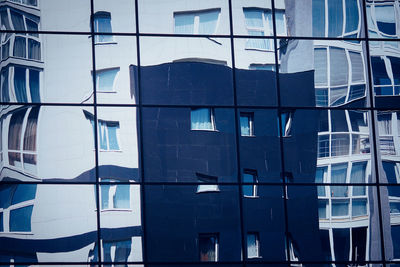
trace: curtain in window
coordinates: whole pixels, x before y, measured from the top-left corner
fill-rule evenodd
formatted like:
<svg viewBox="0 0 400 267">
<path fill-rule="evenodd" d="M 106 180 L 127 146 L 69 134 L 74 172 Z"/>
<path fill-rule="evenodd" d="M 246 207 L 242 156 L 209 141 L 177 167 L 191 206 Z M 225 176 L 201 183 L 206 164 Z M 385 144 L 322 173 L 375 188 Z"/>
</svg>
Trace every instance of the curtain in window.
<svg viewBox="0 0 400 267">
<path fill-rule="evenodd" d="M 348 64 L 346 55 L 345 50 L 341 48 L 332 47 L 329 49 L 330 53 L 330 70 L 331 84 L 332 86 L 341 85 L 347 85 L 348 81 Z"/>
<path fill-rule="evenodd" d="M 245 20 L 247 27 L 258 28 L 262 28 L 264 27 L 263 23 L 263 19 L 262 15 L 263 11 L 262 10 L 252 9 L 246 9 L 244 10 Z"/>
<path fill-rule="evenodd" d="M 119 71 L 119 69 L 112 69 L 108 70 L 100 71 L 96 73 L 97 77 L 97 89 L 98 91 L 109 92 L 114 91 L 114 81 L 116 76 Z"/>
<path fill-rule="evenodd" d="M 394 7 L 391 5 L 375 5 L 375 13 L 378 29 L 383 33 L 390 35 L 395 35 L 396 33 L 395 15 L 394 11 Z"/>
<path fill-rule="evenodd" d="M 38 24 L 35 22 L 28 19 L 26 19 L 27 30 L 30 31 L 38 31 Z M 38 37 L 39 35 L 36 33 L 29 33 L 29 35 Z"/>
<path fill-rule="evenodd" d="M 374 85 L 391 85 L 391 81 L 388 76 L 386 69 L 385 63 L 383 59 L 379 57 L 371 57 L 371 62 L 373 73 Z"/>
<path fill-rule="evenodd" d="M 258 256 L 257 241 L 257 235 L 255 234 L 248 234 L 247 237 L 247 253 L 249 258 L 257 257 Z"/>
<path fill-rule="evenodd" d="M 314 55 L 315 75 L 315 84 L 318 85 L 327 85 L 327 53 L 326 49 L 322 48 L 316 48 L 314 51 Z"/>
<path fill-rule="evenodd" d="M 6 10 L 2 10 L 1 12 L 0 10 L 1 24 L 1 28 L 7 30 L 12 30 L 8 19 L 8 14 Z M 13 34 L 11 33 L 5 33 L 6 37 L 4 38 L 7 39 Z"/>
<path fill-rule="evenodd" d="M 392 70 L 394 82 L 395 85 L 399 85 L 400 83 L 400 58 L 394 57 L 388 57 L 391 63 Z"/>
<path fill-rule="evenodd" d="M 346 183 L 347 167 L 347 163 L 345 164 L 336 164 L 331 166 L 331 183 Z M 348 187 L 346 186 L 331 186 L 331 196 L 334 197 L 347 197 L 348 195 Z"/>
<path fill-rule="evenodd" d="M 22 132 L 22 125 L 26 110 L 20 110 L 13 114 L 10 120 L 8 139 L 8 149 L 11 150 L 20 150 L 20 144 Z M 10 152 L 8 153 L 9 159 L 9 164 L 12 165 L 16 166 L 20 166 L 21 160 L 21 156 L 20 152 Z"/>
<path fill-rule="evenodd" d="M 98 125 L 99 139 L 100 149 L 102 150 L 106 150 L 108 149 L 107 144 L 107 132 L 106 134 L 107 129 L 107 125 L 105 121 L 98 121 Z"/>
<path fill-rule="evenodd" d="M 392 114 L 390 113 L 388 114 L 378 114 L 378 124 L 379 134 L 382 135 L 392 135 Z"/>
<path fill-rule="evenodd" d="M 95 32 L 106 33 L 110 33 L 112 32 L 111 23 L 111 15 L 108 13 L 96 13 L 94 16 L 94 22 Z M 99 43 L 106 42 L 111 42 L 113 39 L 112 35 L 96 35 L 95 37 L 95 41 Z"/>
<path fill-rule="evenodd" d="M 366 207 L 367 203 L 366 199 L 360 199 L 362 200 L 357 199 L 353 199 L 352 204 L 352 216 L 358 216 L 367 215 L 367 209 Z"/>
<path fill-rule="evenodd" d="M 16 12 L 11 11 L 11 18 L 14 28 L 14 30 L 21 31 L 25 31 L 25 29 L 23 17 L 22 15 Z"/>
<path fill-rule="evenodd" d="M 184 14 L 175 14 L 175 33 L 187 34 L 191 34 L 194 33 L 194 14 L 186 14 L 182 13 Z"/>
<path fill-rule="evenodd" d="M 246 44 L 246 48 L 260 49 L 265 50 L 270 50 L 272 49 L 271 40 L 263 39 L 254 39 L 248 38 Z M 264 36 L 264 31 L 252 30 L 248 30 L 248 34 L 252 36 Z"/>
<path fill-rule="evenodd" d="M 214 10 L 216 11 L 212 11 L 201 13 L 199 15 L 199 34 L 214 34 L 215 30 L 216 30 L 216 26 L 219 14 L 220 13 L 219 10 Z"/>
<path fill-rule="evenodd" d="M 114 208 L 129 209 L 130 207 L 130 186 L 128 185 L 117 185 L 116 191 L 113 199 L 114 203 Z"/>
<path fill-rule="evenodd" d="M 285 17 L 285 12 L 282 10 L 275 10 L 276 26 L 277 35 L 285 36 L 286 34 Z M 267 13 L 272 19 L 271 13 Z M 271 23 L 270 25 L 272 25 Z"/>
<path fill-rule="evenodd" d="M 337 37 L 342 35 L 343 23 L 343 5 L 342 0 L 328 0 L 328 31 L 329 37 Z"/>
<path fill-rule="evenodd" d="M 250 121 L 248 116 L 240 116 L 241 135 L 244 136 L 250 136 Z"/>
<path fill-rule="evenodd" d="M 108 140 L 109 146 L 109 150 L 119 150 L 119 148 L 117 136 L 117 129 L 119 128 L 119 124 L 118 123 L 108 122 L 107 125 Z"/>
<path fill-rule="evenodd" d="M 15 36 L 14 45 L 13 54 L 15 57 L 19 57 L 24 58 L 26 57 L 26 38 L 17 36 L 16 38 Z"/>
<path fill-rule="evenodd" d="M 352 183 L 365 183 L 366 181 L 366 176 L 365 178 L 366 172 L 366 162 L 359 162 L 357 163 L 353 163 L 352 165 L 350 181 Z M 365 186 L 353 186 L 352 195 L 355 196 L 362 196 L 366 195 L 366 191 Z"/>
<path fill-rule="evenodd" d="M 116 242 L 115 258 L 115 262 L 127 262 L 130 254 L 131 252 L 131 240 L 123 240 L 125 241 L 120 241 Z"/>
<path fill-rule="evenodd" d="M 104 261 L 107 262 L 113 262 L 112 258 L 111 257 L 111 248 L 114 244 L 115 246 L 114 242 L 107 241 L 103 241 L 103 253 Z"/>
<path fill-rule="evenodd" d="M 339 216 L 348 216 L 349 214 L 348 210 L 349 204 L 348 202 L 332 200 L 332 216 L 336 217 Z"/>
<path fill-rule="evenodd" d="M 39 82 L 40 84 L 40 79 L 39 75 L 40 75 L 39 71 L 34 70 L 30 69 L 32 70 L 29 70 L 29 83 L 30 91 L 32 102 L 37 103 L 41 102 L 40 101 L 40 87 Z"/>
<path fill-rule="evenodd" d="M 10 231 L 12 232 L 16 231 L 25 232 L 30 232 L 31 230 L 31 218 L 33 207 L 33 205 L 25 207 L 16 209 L 10 211 Z"/>
<path fill-rule="evenodd" d="M 208 108 L 202 108 L 198 109 L 195 109 L 191 110 L 191 129 L 194 130 L 213 130 L 213 128 L 211 120 L 211 110 Z"/>
<path fill-rule="evenodd" d="M 348 33 L 354 31 L 358 29 L 359 20 L 358 5 L 358 0 L 345 0 L 346 10 L 346 23 L 345 32 Z"/>
<path fill-rule="evenodd" d="M 325 37 L 325 1 L 317 0 L 313 0 L 312 3 L 312 11 L 313 31 L 313 36 L 316 37 Z"/>
<path fill-rule="evenodd" d="M 8 80 L 9 76 L 9 70 L 10 69 L 6 68 L 1 71 L 1 98 L 3 102 L 8 102 L 10 101 L 9 96 L 9 84 Z"/>
<path fill-rule="evenodd" d="M 38 106 L 34 108 L 33 107 L 28 117 L 25 133 L 23 145 L 24 151 L 36 151 L 36 143 L 37 127 L 37 123 L 39 110 Z"/>
<path fill-rule="evenodd" d="M 23 0 L 23 3 L 28 5 L 37 6 L 37 0 Z"/>
<path fill-rule="evenodd" d="M 26 87 L 26 69 L 24 68 L 18 67 L 14 67 L 14 85 L 15 93 L 17 100 L 17 102 L 27 102 Z"/>
<path fill-rule="evenodd" d="M 39 60 L 41 59 L 40 46 L 40 42 L 30 39 L 28 39 L 28 58 L 30 59 Z"/>
<path fill-rule="evenodd" d="M 110 208 L 109 205 L 109 199 L 110 189 L 111 185 L 107 184 L 102 184 L 100 185 L 101 195 L 101 209 L 106 209 Z"/>
<path fill-rule="evenodd" d="M 359 53 L 353 52 L 349 52 L 350 59 L 352 68 L 352 82 L 363 82 L 364 80 L 364 67 L 361 54 Z"/>
</svg>

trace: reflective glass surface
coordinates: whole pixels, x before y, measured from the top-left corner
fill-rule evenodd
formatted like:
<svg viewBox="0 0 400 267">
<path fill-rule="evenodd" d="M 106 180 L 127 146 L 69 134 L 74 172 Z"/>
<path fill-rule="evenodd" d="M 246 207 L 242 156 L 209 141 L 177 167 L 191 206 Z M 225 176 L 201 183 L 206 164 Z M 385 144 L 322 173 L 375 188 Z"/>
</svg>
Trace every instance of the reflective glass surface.
<svg viewBox="0 0 400 267">
<path fill-rule="evenodd" d="M 0 0 L 0 264 L 18 266 L 226 266 L 400 266 L 400 58 L 399 54 L 400 0 L 129 0 Z"/>
</svg>

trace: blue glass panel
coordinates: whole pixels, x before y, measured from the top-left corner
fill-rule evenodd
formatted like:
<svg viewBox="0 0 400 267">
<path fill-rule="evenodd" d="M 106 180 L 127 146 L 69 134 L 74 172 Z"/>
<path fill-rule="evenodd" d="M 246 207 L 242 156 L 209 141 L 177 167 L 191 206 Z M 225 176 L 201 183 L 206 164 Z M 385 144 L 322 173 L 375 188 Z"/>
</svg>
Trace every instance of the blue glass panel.
<svg viewBox="0 0 400 267">
<path fill-rule="evenodd" d="M 40 60 L 41 58 L 40 46 L 40 42 L 30 39 L 28 39 L 28 57 L 29 59 Z"/>
<path fill-rule="evenodd" d="M 249 117 L 247 116 L 240 116 L 241 135 L 244 136 L 250 136 L 250 124 Z"/>
<path fill-rule="evenodd" d="M 117 130 L 119 127 L 119 125 L 115 123 L 107 123 L 107 127 L 109 143 L 109 150 L 119 150 L 119 148 L 117 136 Z"/>
<path fill-rule="evenodd" d="M 346 9 L 346 24 L 345 31 L 346 33 L 351 32 L 357 30 L 359 22 L 358 4 L 358 0 L 347 0 L 345 1 Z"/>
<path fill-rule="evenodd" d="M 321 219 L 325 219 L 327 217 L 326 214 L 326 201 L 324 200 L 319 200 L 318 203 L 318 210 L 319 218 Z"/>
<path fill-rule="evenodd" d="M 202 108 L 198 109 L 195 109 L 191 110 L 191 129 L 194 130 L 213 130 L 212 126 L 211 117 L 211 112 L 209 108 Z"/>
<path fill-rule="evenodd" d="M 342 35 L 343 23 L 343 5 L 342 1 L 334 0 L 328 0 L 328 29 L 329 37 L 337 37 Z"/>
<path fill-rule="evenodd" d="M 19 184 L 16 189 L 13 195 L 11 205 L 15 204 L 30 200 L 34 199 L 35 198 L 37 185 L 35 184 Z"/>
<path fill-rule="evenodd" d="M 214 11 L 204 12 L 199 15 L 199 34 L 213 34 L 215 31 L 219 13 L 218 9 Z"/>
<path fill-rule="evenodd" d="M 32 100 L 32 102 L 40 102 L 40 96 L 39 75 L 39 71 L 33 70 L 29 70 L 29 80 L 30 92 Z"/>
<path fill-rule="evenodd" d="M 106 209 L 110 208 L 109 205 L 109 199 L 110 185 L 108 185 L 102 184 L 101 186 L 100 184 L 101 192 L 101 209 Z"/>
<path fill-rule="evenodd" d="M 377 85 L 389 85 L 392 83 L 391 82 L 387 74 L 385 65 L 384 60 L 379 57 L 371 57 L 371 61 L 373 73 L 374 84 Z"/>
<path fill-rule="evenodd" d="M 194 32 L 194 14 L 177 14 L 173 17 L 175 17 L 175 33 L 190 34 Z"/>
<path fill-rule="evenodd" d="M 10 101 L 9 94 L 9 84 L 8 80 L 9 76 L 9 70 L 10 69 L 6 68 L 1 72 L 1 98 L 3 102 L 8 102 Z"/>
<path fill-rule="evenodd" d="M 349 259 L 350 243 L 350 229 L 346 228 L 344 229 L 334 229 L 332 230 L 333 234 L 334 252 L 336 261 L 348 261 Z"/>
<path fill-rule="evenodd" d="M 33 208 L 33 204 L 29 206 L 13 210 L 10 211 L 10 232 L 17 231 L 27 232 L 31 231 L 31 217 Z"/>
<path fill-rule="evenodd" d="M 348 202 L 334 201 L 332 201 L 332 216 L 348 216 Z"/>
<path fill-rule="evenodd" d="M 107 262 L 111 262 L 113 261 L 111 257 L 111 248 L 113 244 L 113 242 L 111 242 L 103 241 L 103 247 L 104 261 Z"/>
<path fill-rule="evenodd" d="M 352 216 L 358 216 L 367 215 L 367 201 L 363 199 L 364 200 L 357 200 L 353 199 L 352 204 Z"/>
<path fill-rule="evenodd" d="M 245 196 L 254 196 L 254 185 L 244 185 L 242 187 L 244 197 Z M 254 177 L 253 175 L 248 173 L 244 173 L 243 176 L 243 182 L 246 183 L 254 183 L 255 181 Z"/>
<path fill-rule="evenodd" d="M 105 150 L 107 150 L 107 136 L 106 134 L 107 126 L 106 122 L 102 121 L 98 121 L 99 140 L 100 148 L 100 149 Z"/>
<path fill-rule="evenodd" d="M 14 69 L 14 83 L 15 93 L 17 100 L 17 102 L 27 102 L 26 87 L 26 68 L 16 67 Z"/>
<path fill-rule="evenodd" d="M 262 16 L 263 10 L 251 9 L 245 9 L 244 12 L 246 24 L 249 27 L 263 27 L 263 20 Z"/>
<path fill-rule="evenodd" d="M 391 232 L 393 244 L 394 258 L 400 258 L 400 226 L 398 225 L 392 225 L 391 228 Z"/>
<path fill-rule="evenodd" d="M 312 4 L 312 8 L 313 28 L 313 36 L 316 37 L 324 37 L 325 35 L 325 1 L 317 0 L 313 0 Z"/>
<path fill-rule="evenodd" d="M 15 57 L 25 58 L 26 56 L 26 38 L 22 37 L 15 37 L 14 45 L 13 54 Z"/>
<path fill-rule="evenodd" d="M 11 202 L 12 194 L 16 186 L 17 185 L 1 185 L 0 188 L 0 208 L 6 208 L 11 205 Z"/>
<path fill-rule="evenodd" d="M 117 185 L 116 192 L 114 196 L 114 208 L 129 209 L 130 207 L 130 186 L 128 185 Z"/>
</svg>

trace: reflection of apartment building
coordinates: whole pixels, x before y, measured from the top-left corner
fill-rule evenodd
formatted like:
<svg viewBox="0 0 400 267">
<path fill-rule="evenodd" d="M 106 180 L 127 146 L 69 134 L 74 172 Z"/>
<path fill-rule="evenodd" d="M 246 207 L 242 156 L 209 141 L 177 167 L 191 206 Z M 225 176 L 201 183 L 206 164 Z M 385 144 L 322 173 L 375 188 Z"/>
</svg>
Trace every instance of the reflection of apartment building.
<svg viewBox="0 0 400 267">
<path fill-rule="evenodd" d="M 135 38 L 97 35 L 95 39 L 97 73 L 93 72 L 91 50 L 92 40 L 89 35 L 38 34 L 37 30 L 52 31 L 68 30 L 90 32 L 90 3 L 82 5 L 81 1 L 75 2 L 80 12 L 60 12 L 75 3 L 62 1 L 13 0 L 0 2 L 1 29 L 14 32 L 1 33 L 1 121 L 1 165 L 0 180 L 5 183 L 0 185 L 0 253 L 2 262 L 85 262 L 96 261 L 99 253 L 104 261 L 142 261 L 142 244 L 140 186 L 126 183 L 139 181 L 135 108 L 102 107 L 97 109 L 77 104 L 93 104 L 95 91 L 98 103 L 119 103 L 124 99 L 125 103 L 135 103 L 129 84 L 129 65 L 136 62 L 135 54 L 130 57 L 119 53 L 120 49 L 131 50 L 135 47 Z M 97 1 L 94 21 L 95 31 L 111 32 L 109 15 L 114 12 L 113 26 L 127 25 L 122 16 L 117 16 L 123 11 L 107 3 Z M 92 90 L 93 75 L 96 75 L 96 90 Z M 99 204 L 96 203 L 96 193 L 99 189 Z M 97 138 L 97 159 L 94 142 Z M 96 176 L 101 184 L 96 188 Z M 98 226 L 97 211 L 101 220 Z M 44 105 L 30 105 L 30 103 L 40 103 Z M 62 105 L 47 105 L 49 102 Z"/>
</svg>

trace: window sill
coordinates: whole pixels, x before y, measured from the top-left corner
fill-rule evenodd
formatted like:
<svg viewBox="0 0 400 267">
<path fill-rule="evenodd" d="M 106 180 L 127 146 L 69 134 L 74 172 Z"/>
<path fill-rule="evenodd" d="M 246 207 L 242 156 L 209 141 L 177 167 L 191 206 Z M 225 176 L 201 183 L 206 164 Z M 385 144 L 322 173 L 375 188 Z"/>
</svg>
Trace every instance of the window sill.
<svg viewBox="0 0 400 267">
<path fill-rule="evenodd" d="M 115 45 L 119 44 L 115 41 L 112 41 L 108 42 L 95 42 L 94 46 L 95 45 L 101 45 L 99 46 L 104 45 Z"/>
<path fill-rule="evenodd" d="M 120 150 L 109 150 L 99 149 L 99 152 L 112 152 L 121 153 L 124 151 Z"/>
<path fill-rule="evenodd" d="M 241 135 L 241 137 L 247 137 L 254 138 L 257 136 L 253 135 Z"/>
<path fill-rule="evenodd" d="M 250 257 L 246 257 L 251 260 L 252 259 L 262 259 L 262 256 L 254 256 Z"/>
<path fill-rule="evenodd" d="M 29 231 L 30 232 L 26 232 L 18 231 L 20 232 L 15 231 L 11 232 L 12 231 L 8 232 L 0 232 L 0 234 L 4 234 L 4 235 L 8 234 L 17 235 L 29 235 L 33 236 L 34 235 L 33 232 Z"/>
<path fill-rule="evenodd" d="M 242 197 L 250 199 L 257 199 L 260 197 L 258 196 L 249 196 L 245 195 Z"/>
<path fill-rule="evenodd" d="M 198 131 L 213 132 L 220 132 L 218 130 L 214 129 L 191 129 L 191 131 Z"/>
<path fill-rule="evenodd" d="M 118 92 L 116 91 L 106 91 L 96 90 L 96 93 L 103 93 L 110 94 L 108 93 L 114 94 Z"/>
<path fill-rule="evenodd" d="M 218 193 L 221 191 L 218 189 L 214 190 L 206 190 L 196 191 L 196 194 L 205 193 Z"/>
<path fill-rule="evenodd" d="M 106 209 L 101 209 L 101 212 L 133 212 L 133 210 L 131 209 L 124 209 L 120 208 L 122 209 L 116 208 L 110 208 Z"/>
</svg>

